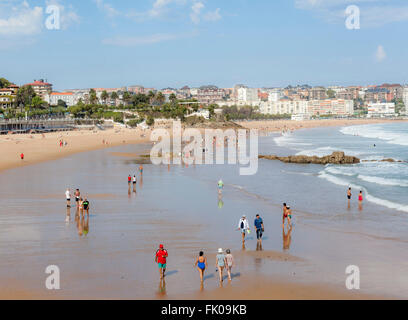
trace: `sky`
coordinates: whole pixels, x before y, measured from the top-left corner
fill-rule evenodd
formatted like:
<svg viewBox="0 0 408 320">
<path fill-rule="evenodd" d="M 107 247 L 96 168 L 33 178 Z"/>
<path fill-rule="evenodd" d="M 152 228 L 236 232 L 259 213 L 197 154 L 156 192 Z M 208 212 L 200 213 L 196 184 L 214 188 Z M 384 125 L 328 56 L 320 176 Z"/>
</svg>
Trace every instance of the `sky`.
<svg viewBox="0 0 408 320">
<path fill-rule="evenodd" d="M 320 85 L 361 85 L 389 83 L 408 83 L 408 44 L 407 40 L 408 20 L 408 0 L 72 0 L 0 0 L 0 76 L 20 85 L 42 78 L 53 84 L 55 90 L 82 88 L 105 88 L 138 85 L 159 88 L 188 86 L 193 87 L 212 84 L 222 87 L 232 87 L 236 84 L 245 84 L 251 87 L 276 87 L 301 84 Z M 55 6 L 59 11 L 59 27 L 52 18 Z"/>
</svg>

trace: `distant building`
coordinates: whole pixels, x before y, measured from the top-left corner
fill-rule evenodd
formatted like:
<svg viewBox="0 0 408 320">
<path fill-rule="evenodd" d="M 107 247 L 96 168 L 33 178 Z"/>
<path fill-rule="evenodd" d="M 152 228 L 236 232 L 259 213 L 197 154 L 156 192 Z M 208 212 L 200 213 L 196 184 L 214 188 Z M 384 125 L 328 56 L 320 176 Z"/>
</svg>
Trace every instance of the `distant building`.
<svg viewBox="0 0 408 320">
<path fill-rule="evenodd" d="M 242 87 L 237 90 L 238 95 L 237 98 L 238 104 L 244 104 L 253 105 L 253 103 L 259 103 L 260 101 L 258 94 L 258 89 L 254 88 L 250 88 Z"/>
<path fill-rule="evenodd" d="M 26 84 L 23 86 L 31 86 L 36 94 L 42 98 L 43 100 L 46 94 L 50 94 L 52 91 L 52 84 L 46 82 L 42 79 L 39 80 L 35 80 L 33 81 L 35 82 Z"/>
<path fill-rule="evenodd" d="M 64 102 L 68 107 L 76 104 L 74 92 L 53 92 L 50 94 L 48 94 L 44 96 L 44 101 L 45 101 L 51 105 L 57 105 L 60 100 Z"/>
<path fill-rule="evenodd" d="M 403 98 L 402 98 L 404 102 L 405 107 L 405 111 L 408 111 L 408 87 L 404 87 L 403 92 Z"/>
<path fill-rule="evenodd" d="M 308 102 L 308 114 L 313 115 L 350 115 L 354 114 L 354 104 L 353 100 L 333 99 L 327 99 L 323 100 L 312 100 Z"/>
<path fill-rule="evenodd" d="M 315 87 L 311 89 L 311 93 L 310 96 L 311 100 L 323 100 L 327 98 L 327 92 L 326 88 L 322 87 Z"/>
<path fill-rule="evenodd" d="M 7 108 L 12 107 L 16 99 L 17 93 L 17 92 L 19 88 L 17 85 L 12 84 L 6 88 L 0 89 L 0 108 L 4 108 L 3 109 Z"/>
<path fill-rule="evenodd" d="M 224 90 L 219 88 L 215 86 L 203 86 L 198 89 L 195 97 L 200 103 L 205 104 L 215 104 L 218 102 L 223 101 L 223 100 L 226 95 Z"/>
<path fill-rule="evenodd" d="M 369 103 L 368 106 L 368 117 L 392 117 L 396 115 L 395 110 L 395 103 L 389 103 L 383 102 L 381 103 Z"/>
</svg>

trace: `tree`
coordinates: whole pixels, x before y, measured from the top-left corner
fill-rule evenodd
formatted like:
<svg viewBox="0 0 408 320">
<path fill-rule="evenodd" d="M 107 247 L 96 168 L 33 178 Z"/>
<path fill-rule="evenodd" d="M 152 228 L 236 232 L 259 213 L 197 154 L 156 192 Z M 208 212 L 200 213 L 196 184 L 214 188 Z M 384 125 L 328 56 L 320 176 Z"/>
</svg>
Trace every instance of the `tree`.
<svg viewBox="0 0 408 320">
<path fill-rule="evenodd" d="M 92 104 L 96 104 L 98 101 L 97 94 L 96 96 L 96 91 L 93 89 L 91 89 L 89 93 L 89 102 Z"/>
<path fill-rule="evenodd" d="M 330 89 L 328 91 L 327 89 L 327 94 L 328 98 L 332 99 L 335 98 L 336 94 L 334 90 Z"/>
<path fill-rule="evenodd" d="M 59 98 L 57 105 L 58 107 L 67 108 L 67 106 L 66 102 L 60 99 Z"/>
<path fill-rule="evenodd" d="M 26 106 L 30 107 L 32 105 L 32 101 L 36 94 L 34 90 L 31 86 L 23 86 L 22 88 L 21 86 L 17 92 L 16 101 L 18 106 Z"/>
<path fill-rule="evenodd" d="M 155 100 L 160 104 L 158 105 L 162 105 L 165 101 L 165 97 L 162 92 L 158 92 L 155 98 Z"/>
<path fill-rule="evenodd" d="M 9 87 L 11 84 L 8 80 L 4 78 L 0 78 L 0 89 L 3 88 Z"/>
<path fill-rule="evenodd" d="M 155 122 L 154 118 L 150 115 L 147 117 L 146 124 L 149 126 L 153 126 Z"/>
<path fill-rule="evenodd" d="M 149 91 L 148 95 L 147 95 L 149 99 L 150 104 L 153 104 L 155 97 L 155 95 L 153 91 Z"/>
<path fill-rule="evenodd" d="M 106 102 L 109 97 L 109 95 L 106 90 L 104 90 L 101 95 L 101 98 L 104 103 L 105 105 L 106 103 Z"/>
<path fill-rule="evenodd" d="M 118 96 L 117 92 L 112 92 L 110 97 L 112 97 L 110 98 L 116 101 L 118 98 L 119 100 L 119 94 Z"/>
<path fill-rule="evenodd" d="M 177 101 L 177 98 L 175 94 L 173 93 L 169 96 L 169 100 L 174 103 Z"/>
<path fill-rule="evenodd" d="M 126 105 L 128 104 L 131 98 L 131 96 L 129 92 L 127 91 L 126 90 L 123 94 L 123 99 Z"/>
</svg>

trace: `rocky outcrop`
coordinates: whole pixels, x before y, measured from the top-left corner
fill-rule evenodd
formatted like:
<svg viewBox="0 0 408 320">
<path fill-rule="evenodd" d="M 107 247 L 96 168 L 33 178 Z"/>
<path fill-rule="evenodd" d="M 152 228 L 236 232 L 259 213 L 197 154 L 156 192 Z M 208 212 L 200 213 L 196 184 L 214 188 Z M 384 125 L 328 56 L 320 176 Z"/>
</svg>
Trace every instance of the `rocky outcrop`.
<svg viewBox="0 0 408 320">
<path fill-rule="evenodd" d="M 274 160 L 278 160 L 286 163 L 309 164 L 318 164 L 322 165 L 331 164 L 355 164 L 360 163 L 360 159 L 352 156 L 346 156 L 344 152 L 334 152 L 330 155 L 322 157 L 312 156 L 299 155 L 284 157 L 279 157 L 274 155 L 266 156 L 262 155 L 258 157 L 261 159 Z"/>
</svg>

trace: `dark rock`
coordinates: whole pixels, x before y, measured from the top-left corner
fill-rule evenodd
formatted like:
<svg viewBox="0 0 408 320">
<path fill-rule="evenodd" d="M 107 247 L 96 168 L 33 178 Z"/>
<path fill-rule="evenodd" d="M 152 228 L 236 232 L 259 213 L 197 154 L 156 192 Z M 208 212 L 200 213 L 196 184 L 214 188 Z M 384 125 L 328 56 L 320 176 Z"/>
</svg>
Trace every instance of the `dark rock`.
<svg viewBox="0 0 408 320">
<path fill-rule="evenodd" d="M 360 163 L 360 159 L 352 156 L 346 156 L 344 152 L 337 151 L 339 152 L 334 152 L 330 155 L 324 156 L 325 157 L 310 156 L 300 155 L 284 157 L 279 157 L 275 155 L 265 156 L 262 155 L 258 157 L 261 159 L 274 160 L 278 160 L 286 163 L 307 164 L 319 164 L 323 165 L 330 164 L 355 164 Z"/>
</svg>

